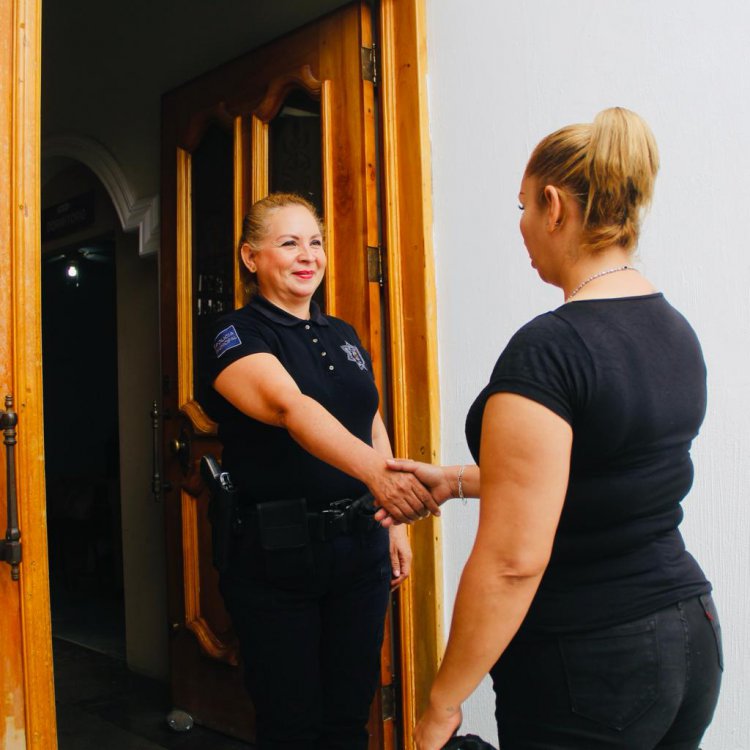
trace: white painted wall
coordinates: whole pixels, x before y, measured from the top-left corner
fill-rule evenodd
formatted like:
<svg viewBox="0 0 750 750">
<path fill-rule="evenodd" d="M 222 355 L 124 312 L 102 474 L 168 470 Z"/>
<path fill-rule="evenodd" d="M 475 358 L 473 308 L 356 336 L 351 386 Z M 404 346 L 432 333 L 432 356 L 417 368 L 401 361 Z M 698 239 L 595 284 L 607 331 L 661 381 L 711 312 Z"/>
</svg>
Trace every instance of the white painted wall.
<svg viewBox="0 0 750 750">
<path fill-rule="evenodd" d="M 693 451 L 697 480 L 685 504 L 684 537 L 712 581 L 724 628 L 726 671 L 718 712 L 703 744 L 704 750 L 747 750 L 750 746 L 750 599 L 746 593 L 750 569 L 750 505 L 745 501 L 750 483 L 750 263 L 746 226 L 750 196 L 750 60 L 747 53 L 750 7 L 746 0 L 618 0 L 537 0 L 515 4 L 482 0 L 427 0 L 429 84 L 433 176 L 434 231 L 439 311 L 438 315 L 443 461 L 452 464 L 470 459 L 462 430 L 467 408 L 487 380 L 495 360 L 512 333 L 532 316 L 562 303 L 559 291 L 543 284 L 530 267 L 518 230 L 517 190 L 527 157 L 540 138 L 564 124 L 591 120 L 598 111 L 613 104 L 629 107 L 644 116 L 655 132 L 663 160 L 654 205 L 639 246 L 643 271 L 690 320 L 701 338 L 709 370 L 709 413 Z M 476 528 L 476 508 L 455 502 L 443 516 L 446 616 Z M 465 705 L 464 729 L 495 740 L 492 692 L 485 683 Z"/>
</svg>

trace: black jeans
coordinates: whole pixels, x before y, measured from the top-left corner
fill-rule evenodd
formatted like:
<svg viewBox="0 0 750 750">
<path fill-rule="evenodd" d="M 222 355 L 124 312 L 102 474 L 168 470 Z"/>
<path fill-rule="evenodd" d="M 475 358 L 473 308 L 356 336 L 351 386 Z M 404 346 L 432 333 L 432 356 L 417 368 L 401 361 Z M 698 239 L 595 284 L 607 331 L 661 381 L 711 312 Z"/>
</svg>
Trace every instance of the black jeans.
<svg viewBox="0 0 750 750">
<path fill-rule="evenodd" d="M 378 679 L 384 619 L 389 596 L 391 573 L 387 530 L 379 529 L 340 536 L 329 542 L 313 542 L 303 555 L 299 551 L 264 553 L 252 537 L 245 540 L 233 562 L 231 572 L 221 577 L 221 591 L 239 639 L 245 673 L 245 681 L 256 710 L 257 746 L 259 750 L 367 750 L 368 736 L 365 727 Z"/>
<path fill-rule="evenodd" d="M 712 718 L 718 697 L 723 667 L 720 624 L 711 595 L 704 595 L 674 605 L 636 621 L 590 632 L 561 636 L 518 635 L 491 671 L 496 695 L 496 714 L 501 750 L 697 750 L 703 734 Z"/>
</svg>

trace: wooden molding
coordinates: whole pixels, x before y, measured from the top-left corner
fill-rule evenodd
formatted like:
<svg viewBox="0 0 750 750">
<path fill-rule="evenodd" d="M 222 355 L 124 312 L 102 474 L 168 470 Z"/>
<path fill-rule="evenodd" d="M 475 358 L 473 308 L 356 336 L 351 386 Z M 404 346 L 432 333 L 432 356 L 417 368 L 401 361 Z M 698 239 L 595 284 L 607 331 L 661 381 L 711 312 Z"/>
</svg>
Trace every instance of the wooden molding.
<svg viewBox="0 0 750 750">
<path fill-rule="evenodd" d="M 235 667 L 239 666 L 239 650 L 237 644 L 226 644 L 217 637 L 202 617 L 198 616 L 187 621 L 186 626 L 196 637 L 202 650 L 211 657 Z"/>
<path fill-rule="evenodd" d="M 314 76 L 310 65 L 305 64 L 296 70 L 277 77 L 270 82 L 268 89 L 263 99 L 254 110 L 254 115 L 264 123 L 269 123 L 278 113 L 281 108 L 286 97 L 290 91 L 296 88 L 302 89 L 313 99 L 319 99 L 321 91 L 321 81 Z"/>
<path fill-rule="evenodd" d="M 389 296 L 390 349 L 391 361 L 394 447 L 396 454 L 434 463 L 439 457 L 439 401 L 435 315 L 436 306 L 432 243 L 431 174 L 426 88 L 426 25 L 424 0 L 380 0 L 381 80 L 384 228 Z M 413 723 L 426 704 L 443 649 L 442 558 L 439 519 L 429 519 L 409 528 L 414 552 L 414 572 L 401 591 L 401 643 L 404 732 L 404 747 L 413 747 Z"/>
<path fill-rule="evenodd" d="M 336 254 L 335 240 L 334 182 L 333 176 L 334 170 L 331 140 L 333 117 L 332 113 L 334 89 L 332 80 L 326 80 L 322 82 L 321 97 L 321 141 L 322 145 L 321 158 L 323 193 L 323 206 L 325 230 L 325 248 L 327 259 L 327 266 L 325 280 L 325 289 L 326 309 L 329 314 L 334 314 L 336 294 L 335 276 Z"/>
<path fill-rule="evenodd" d="M 248 123 L 247 117 L 236 117 L 234 128 L 234 184 L 233 188 L 234 208 L 234 244 L 235 252 L 233 264 L 234 292 L 234 303 L 236 308 L 242 306 L 246 300 L 246 293 L 240 268 L 241 260 L 237 251 L 241 237 L 244 218 L 249 209 L 249 197 L 250 190 L 246 187 L 251 184 L 251 171 L 250 164 L 252 143 L 251 138 L 251 131 L 252 123 Z"/>
<path fill-rule="evenodd" d="M 268 156 L 269 150 L 269 142 L 268 123 L 253 114 L 251 122 L 252 173 L 251 192 L 251 204 L 263 198 L 268 194 L 269 188 Z"/>
<path fill-rule="evenodd" d="M 183 149 L 178 148 L 176 156 L 177 162 L 177 228 L 176 277 L 175 281 L 177 304 L 177 345 L 179 361 L 184 363 L 179 372 L 178 387 L 178 403 L 186 404 L 192 400 L 193 388 L 192 309 L 192 232 L 191 209 L 191 155 Z"/>
<path fill-rule="evenodd" d="M 215 123 L 225 130 L 232 130 L 234 126 L 234 118 L 227 108 L 226 103 L 222 101 L 203 110 L 192 114 L 189 125 L 186 129 L 183 138 L 179 143 L 179 147 L 191 153 L 198 147 L 210 125 Z"/>
<path fill-rule="evenodd" d="M 40 142 L 41 0 L 14 0 L 3 4 L 0 33 L 12 48 L 12 65 L 5 90 L 11 101 L 11 131 L 7 156 L 10 161 L 10 199 L 2 210 L 10 213 L 10 246 L 5 251 L 11 254 L 13 273 L 8 282 L 13 311 L 11 332 L 12 386 L 19 418 L 16 471 L 23 550 L 20 584 L 21 623 L 24 682 L 25 741 L 19 745 L 31 750 L 54 750 L 56 746 L 56 718 L 52 672 L 52 652 L 47 545 L 43 429 L 43 397 L 41 363 L 40 216 Z M 5 729 L 0 729 L 0 745 L 4 744 Z M 0 575 L 9 575 L 8 568 L 2 565 Z"/>
<path fill-rule="evenodd" d="M 202 436 L 206 436 L 215 437 L 218 433 L 218 424 L 211 419 L 206 413 L 200 404 L 196 400 L 192 399 L 180 406 L 180 411 L 190 422 L 195 433 Z"/>
<path fill-rule="evenodd" d="M 197 499 L 184 489 L 181 494 L 182 526 L 183 538 L 182 542 L 183 554 L 184 595 L 185 609 L 185 625 L 195 636 L 202 650 L 211 657 L 235 666 L 240 664 L 237 643 L 226 643 L 219 638 L 201 614 L 201 574 L 197 564 L 201 556 L 197 554 L 198 540 Z"/>
</svg>

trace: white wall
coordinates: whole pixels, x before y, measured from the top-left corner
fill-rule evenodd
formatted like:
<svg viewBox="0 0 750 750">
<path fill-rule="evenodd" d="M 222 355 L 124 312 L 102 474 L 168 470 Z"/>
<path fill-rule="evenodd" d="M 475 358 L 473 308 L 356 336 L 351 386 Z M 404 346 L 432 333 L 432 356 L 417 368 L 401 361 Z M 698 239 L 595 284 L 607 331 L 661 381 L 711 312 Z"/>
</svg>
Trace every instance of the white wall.
<svg viewBox="0 0 750 750">
<path fill-rule="evenodd" d="M 470 459 L 462 430 L 467 408 L 483 385 L 508 338 L 527 319 L 562 302 L 559 290 L 544 286 L 531 269 L 518 232 L 517 190 L 528 153 L 540 138 L 564 124 L 591 120 L 598 111 L 613 104 L 629 107 L 644 116 L 655 132 L 663 160 L 654 204 L 639 249 L 644 272 L 692 322 L 701 339 L 709 370 L 709 413 L 693 451 L 697 480 L 685 503 L 684 537 L 713 583 L 724 629 L 726 672 L 717 715 L 703 743 L 704 750 L 747 750 L 750 746 L 750 597 L 746 594 L 750 562 L 750 507 L 746 501 L 750 477 L 750 262 L 745 224 L 750 203 L 750 77 L 747 52 L 750 6 L 745 0 L 619 0 L 538 0 L 522 3 L 490 3 L 485 0 L 427 0 L 430 116 L 431 125 L 443 460 L 452 464 Z M 476 509 L 456 502 L 444 515 L 445 594 L 447 616 L 476 525 Z M 464 728 L 494 740 L 493 697 L 486 683 L 466 704 Z"/>
</svg>

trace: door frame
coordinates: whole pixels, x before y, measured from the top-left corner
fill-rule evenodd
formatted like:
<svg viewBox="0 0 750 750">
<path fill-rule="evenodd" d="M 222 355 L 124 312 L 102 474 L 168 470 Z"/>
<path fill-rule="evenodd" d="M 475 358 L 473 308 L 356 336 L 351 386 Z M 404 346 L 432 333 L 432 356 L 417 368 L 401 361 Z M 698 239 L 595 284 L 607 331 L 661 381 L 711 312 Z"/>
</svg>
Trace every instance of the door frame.
<svg viewBox="0 0 750 750">
<path fill-rule="evenodd" d="M 27 750 L 55 750 L 56 722 L 53 679 L 45 503 L 41 358 L 40 141 L 41 97 L 41 0 L 0 0 L 0 49 L 11 50 L 12 68 L 0 74 L 5 97 L 0 102 L 0 137 L 9 145 L 8 211 L 1 221 L 7 225 L 12 269 L 9 285 L 12 303 L 12 384 L 19 416 L 19 441 L 16 454 L 24 558 L 20 583 Z M 436 302 L 432 240 L 431 176 L 426 85 L 426 33 L 425 0 L 381 0 L 379 10 L 382 138 L 384 163 L 383 212 L 388 287 L 389 353 L 394 376 L 391 386 L 393 437 L 396 454 L 431 461 L 439 459 L 439 399 L 437 363 Z M 409 528 L 415 555 L 414 573 L 402 588 L 399 608 L 404 748 L 413 745 L 412 728 L 419 712 L 424 708 L 443 648 L 442 561 L 439 520 L 429 519 Z"/>
<path fill-rule="evenodd" d="M 1 0 L 0 5 L 0 50 L 12 64 L 1 72 L 0 139 L 8 148 L 9 161 L 8 180 L 3 179 L 2 192 L 8 191 L 7 200 L 3 200 L 2 235 L 8 230 L 8 250 L 10 257 L 10 276 L 5 285 L 11 312 L 11 325 L 7 335 L 11 348 L 3 354 L 10 359 L 10 383 L 4 384 L 15 397 L 15 408 L 19 416 L 16 471 L 23 556 L 20 579 L 21 639 L 26 747 L 36 750 L 53 750 L 57 747 L 48 574 L 43 432 L 43 398 L 41 364 L 41 291 L 40 208 L 41 33 L 41 0 Z M 2 564 L 0 575 L 9 575 L 8 569 Z"/>
<path fill-rule="evenodd" d="M 434 257 L 432 242 L 432 190 L 427 98 L 427 30 L 425 0 L 380 0 L 379 16 L 380 64 L 380 100 L 383 172 L 383 234 L 388 285 L 389 352 L 392 374 L 391 381 L 392 427 L 395 454 L 429 462 L 439 461 L 439 401 Z M 400 624 L 403 748 L 413 747 L 413 728 L 419 714 L 425 708 L 444 647 L 442 549 L 439 519 L 431 517 L 408 528 L 414 553 L 413 572 L 401 588 Z"/>
</svg>

